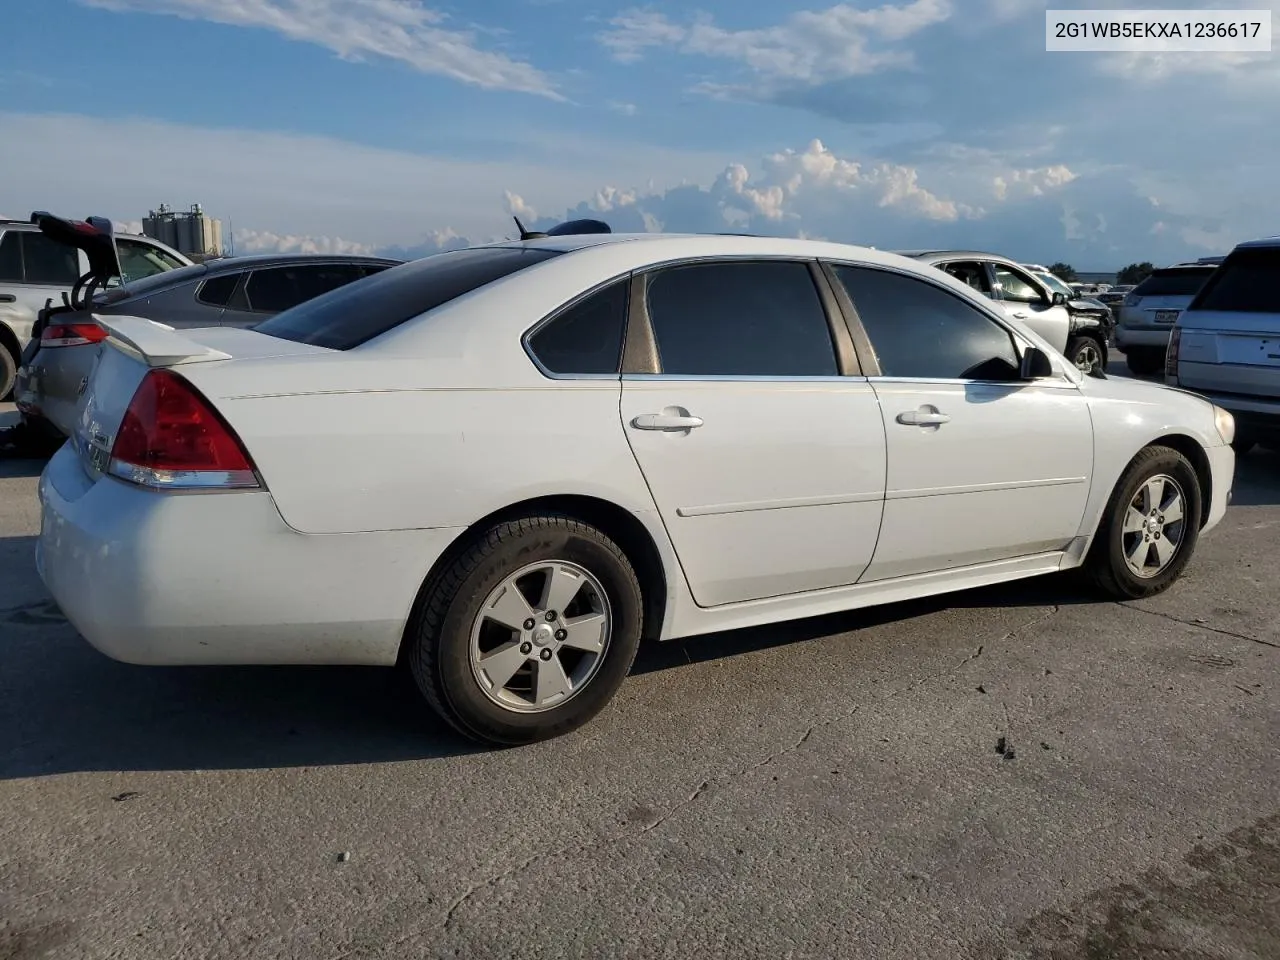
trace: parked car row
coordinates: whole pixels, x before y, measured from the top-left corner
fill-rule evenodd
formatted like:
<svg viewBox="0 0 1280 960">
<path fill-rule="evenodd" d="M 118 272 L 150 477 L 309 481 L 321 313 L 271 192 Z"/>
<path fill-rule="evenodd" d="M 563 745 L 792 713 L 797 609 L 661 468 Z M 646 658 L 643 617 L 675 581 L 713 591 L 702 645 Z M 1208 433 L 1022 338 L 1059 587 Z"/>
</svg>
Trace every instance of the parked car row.
<svg viewBox="0 0 1280 960">
<path fill-rule="evenodd" d="M 57 443 L 73 433 L 78 403 L 107 332 L 94 317 L 127 315 L 157 320 L 177 329 L 205 327 L 248 327 L 321 294 L 402 262 L 387 258 L 327 255 L 262 255 L 215 260 L 197 264 L 151 239 L 119 235 L 102 220 L 75 222 L 37 212 L 30 223 L 7 223 L 0 250 L 9 237 L 19 238 L 24 270 L 21 282 L 10 285 L 22 291 L 21 309 L 34 319 L 10 330 L 9 349 L 17 364 L 10 384 L 26 429 Z M 28 340 L 17 352 L 24 329 Z"/>
<path fill-rule="evenodd" d="M 89 642 L 114 659 L 151 664 L 397 664 L 412 676 L 426 702 L 463 734 L 490 744 L 519 744 L 564 734 L 596 716 L 625 681 L 641 640 L 664 640 L 862 607 L 1078 568 L 1106 595 L 1119 600 L 1155 596 L 1183 574 L 1202 535 L 1221 522 L 1232 493 L 1235 419 L 1202 396 L 1132 379 L 1087 376 L 1060 352 L 1074 336 L 1069 298 L 1010 260 L 967 252 L 890 253 L 836 243 L 757 237 L 527 233 L 519 240 L 480 245 L 374 271 L 248 327 L 227 323 L 182 329 L 136 316 L 98 313 L 105 335 L 79 401 L 71 436 L 43 470 L 37 568 L 63 613 Z M 253 294 L 253 268 L 226 295 Z"/>
</svg>

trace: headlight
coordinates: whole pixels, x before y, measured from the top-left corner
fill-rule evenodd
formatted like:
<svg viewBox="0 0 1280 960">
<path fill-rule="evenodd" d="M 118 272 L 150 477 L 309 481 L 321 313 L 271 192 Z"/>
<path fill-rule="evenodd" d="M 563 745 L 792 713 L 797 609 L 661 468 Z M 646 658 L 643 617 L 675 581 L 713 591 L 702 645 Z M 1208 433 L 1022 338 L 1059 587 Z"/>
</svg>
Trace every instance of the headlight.
<svg viewBox="0 0 1280 960">
<path fill-rule="evenodd" d="M 1235 423 L 1234 416 L 1228 411 L 1218 406 L 1214 405 L 1215 426 L 1217 431 L 1225 444 L 1231 444 L 1235 437 Z"/>
</svg>

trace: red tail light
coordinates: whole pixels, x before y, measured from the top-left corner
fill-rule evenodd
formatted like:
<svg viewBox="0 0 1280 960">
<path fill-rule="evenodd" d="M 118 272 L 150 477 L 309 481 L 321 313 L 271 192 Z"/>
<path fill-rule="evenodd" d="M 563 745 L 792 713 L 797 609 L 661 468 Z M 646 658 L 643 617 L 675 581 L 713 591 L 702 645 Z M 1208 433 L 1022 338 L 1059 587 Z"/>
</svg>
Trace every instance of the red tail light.
<svg viewBox="0 0 1280 960">
<path fill-rule="evenodd" d="M 79 346 L 98 343 L 107 338 L 107 330 L 95 323 L 74 323 L 62 324 L 54 323 L 47 327 L 41 335 L 41 348 L 48 348 Z"/>
<path fill-rule="evenodd" d="M 121 479 L 156 489 L 243 489 L 260 487 L 256 467 L 233 430 L 191 383 L 168 369 L 153 369 L 145 375 L 133 397 L 117 432 L 107 471 Z"/>
<path fill-rule="evenodd" d="M 1172 329 L 1166 352 L 1165 371 L 1166 379 L 1176 385 L 1177 381 L 1180 344 L 1181 328 L 1176 326 Z"/>
</svg>

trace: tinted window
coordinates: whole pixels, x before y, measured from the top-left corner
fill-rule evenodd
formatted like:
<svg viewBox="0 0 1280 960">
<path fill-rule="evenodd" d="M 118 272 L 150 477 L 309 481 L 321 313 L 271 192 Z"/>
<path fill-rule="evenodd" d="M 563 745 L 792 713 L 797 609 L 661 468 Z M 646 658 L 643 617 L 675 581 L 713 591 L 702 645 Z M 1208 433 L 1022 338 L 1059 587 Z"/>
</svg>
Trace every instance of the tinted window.
<svg viewBox="0 0 1280 960">
<path fill-rule="evenodd" d="M 618 372 L 626 320 L 630 280 L 625 279 L 616 282 L 573 305 L 535 333 L 529 340 L 530 350 L 548 371 L 558 374 L 613 374 Z"/>
<path fill-rule="evenodd" d="M 80 275 L 77 252 L 74 248 L 58 243 L 41 233 L 33 232 L 22 233 L 25 282 L 30 283 L 72 287 Z"/>
<path fill-rule="evenodd" d="M 1016 302 L 1034 303 L 1042 300 L 1043 296 L 1029 276 L 1004 265 L 993 264 L 996 283 L 1000 286 L 1003 299 Z"/>
<path fill-rule="evenodd" d="M 1231 255 L 1207 282 L 1192 306 L 1198 310 L 1273 313 L 1280 313 L 1280 249 L 1274 248 L 1243 249 Z"/>
<path fill-rule="evenodd" d="M 419 315 L 502 278 L 561 254 L 557 251 L 511 247 L 472 248 L 438 254 L 390 268 L 357 284 L 344 286 L 284 312 L 254 327 L 258 332 L 289 340 L 335 349 L 349 349 L 382 334 Z"/>
<path fill-rule="evenodd" d="M 252 311 L 278 313 L 342 286 L 358 278 L 358 274 L 354 267 L 344 264 L 307 264 L 255 270 L 251 275 L 245 289 Z"/>
<path fill-rule="evenodd" d="M 992 290 L 988 275 L 984 265 L 976 262 L 955 262 L 941 265 L 941 269 L 983 295 L 991 296 Z"/>
<path fill-rule="evenodd" d="M 852 300 L 877 355 L 883 376 L 932 379 L 1010 379 L 1018 375 L 1019 365 L 1011 334 L 958 296 L 918 279 L 869 267 L 835 266 L 834 271 Z"/>
<path fill-rule="evenodd" d="M 204 303 L 216 306 L 226 306 L 244 273 L 228 273 L 210 278 L 203 283 L 197 293 L 196 298 Z"/>
<path fill-rule="evenodd" d="M 4 233 L 0 240 L 0 282 L 23 282 L 21 239 L 19 232 L 10 230 Z"/>
<path fill-rule="evenodd" d="M 676 375 L 739 376 L 833 376 L 839 373 L 825 313 L 806 263 L 780 262 L 703 263 L 661 270 L 648 279 L 648 308 L 663 373 Z"/>
<path fill-rule="evenodd" d="M 1140 297 L 1159 296 L 1194 296 L 1214 271 L 1214 267 L 1157 270 L 1135 287 L 1132 294 Z"/>
</svg>

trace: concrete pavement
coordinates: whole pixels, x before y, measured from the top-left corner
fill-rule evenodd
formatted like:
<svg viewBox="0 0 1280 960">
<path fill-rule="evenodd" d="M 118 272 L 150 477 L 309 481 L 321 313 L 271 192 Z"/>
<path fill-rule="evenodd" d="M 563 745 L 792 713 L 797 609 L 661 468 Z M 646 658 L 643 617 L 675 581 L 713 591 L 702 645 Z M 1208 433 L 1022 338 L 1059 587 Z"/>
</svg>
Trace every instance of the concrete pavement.
<svg viewBox="0 0 1280 960">
<path fill-rule="evenodd" d="M 1063 580 L 1034 581 L 885 609 L 699 639 L 648 650 L 613 706 L 577 735 L 527 749 L 483 753 L 453 737 L 386 671 L 341 669 L 145 669 L 116 664 L 93 652 L 53 610 L 32 568 L 37 464 L 0 460 L 0 885 L 0 958 L 83 957 L 317 958 L 468 957 L 996 958 L 1218 960 L 1280 957 L 1280 455 L 1263 452 L 1242 460 L 1234 503 L 1222 526 L 1204 539 L 1184 581 L 1159 599 L 1127 605 L 1094 603 Z"/>
</svg>

